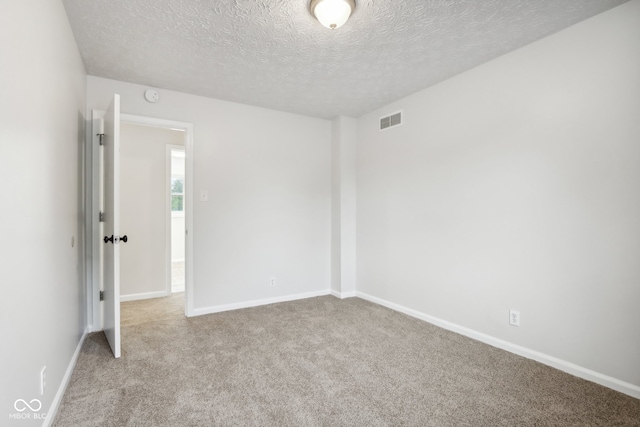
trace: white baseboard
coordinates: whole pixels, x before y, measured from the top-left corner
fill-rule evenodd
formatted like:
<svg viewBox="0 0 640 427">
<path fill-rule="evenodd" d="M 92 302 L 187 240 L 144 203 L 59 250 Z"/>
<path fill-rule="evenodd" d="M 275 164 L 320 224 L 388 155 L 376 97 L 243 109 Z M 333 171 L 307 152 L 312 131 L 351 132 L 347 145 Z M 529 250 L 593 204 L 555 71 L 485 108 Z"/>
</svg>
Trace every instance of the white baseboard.
<svg viewBox="0 0 640 427">
<path fill-rule="evenodd" d="M 123 302 L 139 300 L 155 298 L 163 297 L 168 296 L 167 291 L 163 290 L 164 291 L 160 291 L 144 293 L 133 294 L 123 295 L 120 296 L 120 301 Z"/>
<path fill-rule="evenodd" d="M 172 286 L 171 293 L 184 292 L 185 290 L 185 285 L 183 285 L 181 286 L 173 288 Z"/>
<path fill-rule="evenodd" d="M 330 295 L 332 291 L 329 289 L 324 290 L 276 297 L 275 297 L 229 304 L 193 309 L 193 316 L 197 316 L 233 310 L 253 307 L 277 303 L 297 300 L 321 296 Z"/>
<path fill-rule="evenodd" d="M 636 398 L 640 399 L 640 387 L 635 385 L 591 370 L 561 359 L 524 347 L 491 336 L 415 310 L 391 302 L 362 292 L 356 292 L 358 297 L 419 319 L 440 327 L 524 357 L 528 358 L 578 377 L 604 386 Z"/>
<path fill-rule="evenodd" d="M 71 359 L 64 376 L 48 411 L 45 419 L 43 423 L 43 427 L 47 427 L 51 425 L 58 411 L 61 402 L 67 388 L 81 351 L 84 342 L 90 330 L 87 327 L 81 337 L 74 353 Z"/>
<path fill-rule="evenodd" d="M 330 294 L 338 298 L 343 299 L 347 298 L 356 297 L 357 295 L 356 291 L 348 292 L 340 292 L 332 289 Z"/>
</svg>

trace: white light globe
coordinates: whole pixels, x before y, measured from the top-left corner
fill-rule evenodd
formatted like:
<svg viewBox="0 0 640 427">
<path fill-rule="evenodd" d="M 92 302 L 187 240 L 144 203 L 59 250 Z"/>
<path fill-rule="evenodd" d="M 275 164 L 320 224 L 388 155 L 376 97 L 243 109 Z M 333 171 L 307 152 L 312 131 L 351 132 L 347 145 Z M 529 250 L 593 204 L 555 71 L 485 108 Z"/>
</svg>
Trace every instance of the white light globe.
<svg viewBox="0 0 640 427">
<path fill-rule="evenodd" d="M 341 0 L 319 0 L 314 6 L 312 11 L 321 24 L 328 28 L 333 29 L 338 28 L 346 23 L 352 12 L 352 5 L 349 1 Z"/>
</svg>

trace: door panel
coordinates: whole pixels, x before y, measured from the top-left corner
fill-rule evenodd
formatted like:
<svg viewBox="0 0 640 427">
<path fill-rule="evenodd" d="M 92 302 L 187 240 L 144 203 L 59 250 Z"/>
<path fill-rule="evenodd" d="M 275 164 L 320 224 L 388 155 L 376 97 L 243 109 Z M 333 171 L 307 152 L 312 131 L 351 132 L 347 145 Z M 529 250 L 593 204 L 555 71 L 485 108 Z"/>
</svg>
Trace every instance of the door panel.
<svg viewBox="0 0 640 427">
<path fill-rule="evenodd" d="M 104 118 L 104 135 L 103 139 L 104 159 L 104 234 L 107 238 L 113 236 L 112 241 L 104 241 L 104 332 L 115 357 L 119 358 L 121 354 L 120 341 L 120 231 L 119 223 L 120 219 L 119 192 L 120 122 L 120 97 L 116 94 Z"/>
</svg>

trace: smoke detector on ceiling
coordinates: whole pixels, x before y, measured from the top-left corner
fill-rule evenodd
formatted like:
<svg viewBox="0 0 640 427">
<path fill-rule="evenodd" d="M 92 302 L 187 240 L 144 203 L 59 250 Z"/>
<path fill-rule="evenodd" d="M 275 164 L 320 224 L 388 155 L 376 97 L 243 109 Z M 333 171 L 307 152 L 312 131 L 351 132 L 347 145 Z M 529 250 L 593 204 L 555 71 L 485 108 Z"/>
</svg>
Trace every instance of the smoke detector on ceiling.
<svg viewBox="0 0 640 427">
<path fill-rule="evenodd" d="M 159 94 L 156 90 L 152 89 L 149 89 L 145 91 L 144 96 L 147 101 L 151 103 L 153 103 L 158 102 L 160 98 Z"/>
</svg>

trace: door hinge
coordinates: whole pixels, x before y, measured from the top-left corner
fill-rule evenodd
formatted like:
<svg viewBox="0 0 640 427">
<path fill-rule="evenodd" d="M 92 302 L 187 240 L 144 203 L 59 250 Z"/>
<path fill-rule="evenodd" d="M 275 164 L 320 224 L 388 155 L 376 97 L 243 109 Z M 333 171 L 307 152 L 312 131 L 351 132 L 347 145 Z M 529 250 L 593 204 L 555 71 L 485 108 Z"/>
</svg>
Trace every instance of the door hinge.
<svg viewBox="0 0 640 427">
<path fill-rule="evenodd" d="M 101 290 L 99 294 L 99 297 L 100 301 L 104 301 L 104 291 Z"/>
<path fill-rule="evenodd" d="M 97 134 L 98 138 L 99 136 L 99 141 L 98 141 L 100 146 L 103 146 L 104 144 L 104 134 Z"/>
<path fill-rule="evenodd" d="M 104 212 L 100 211 L 99 214 L 99 222 L 104 222 Z"/>
</svg>

